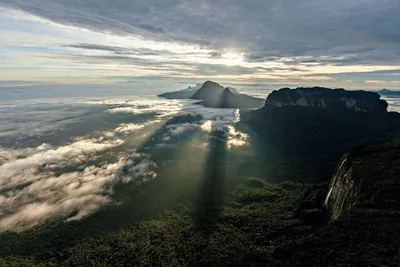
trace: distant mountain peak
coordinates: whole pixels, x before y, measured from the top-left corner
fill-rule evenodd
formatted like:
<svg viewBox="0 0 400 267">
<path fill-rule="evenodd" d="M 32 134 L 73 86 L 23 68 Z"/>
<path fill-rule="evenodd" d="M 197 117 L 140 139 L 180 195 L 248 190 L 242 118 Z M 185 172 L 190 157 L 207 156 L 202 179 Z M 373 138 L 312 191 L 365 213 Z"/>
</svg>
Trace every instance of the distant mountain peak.
<svg viewBox="0 0 400 267">
<path fill-rule="evenodd" d="M 203 85 L 203 83 L 198 83 L 194 86 L 189 86 L 185 89 L 183 90 L 189 91 L 193 90 L 197 90 L 201 88 Z"/>
<path fill-rule="evenodd" d="M 203 100 L 198 103 L 206 107 L 223 108 L 261 108 L 264 104 L 265 100 L 245 95 L 239 94 L 235 88 L 231 87 L 224 87 L 217 83 L 212 81 L 205 81 L 199 89 L 187 90 L 173 92 L 169 93 L 165 93 L 158 96 L 173 99 L 188 99 Z"/>
<path fill-rule="evenodd" d="M 383 96 L 390 97 L 399 97 L 400 95 L 400 91 L 390 90 L 385 88 L 379 91 L 377 91 L 377 93 Z"/>
<path fill-rule="evenodd" d="M 231 93 L 232 93 L 229 87 L 226 87 L 223 91 L 224 94 Z"/>
<path fill-rule="evenodd" d="M 224 87 L 217 83 L 212 81 L 206 81 L 200 89 L 194 94 L 192 98 L 194 99 L 203 100 L 207 98 L 213 98 L 217 99 L 219 95 L 220 94 L 221 94 L 224 89 Z"/>
<path fill-rule="evenodd" d="M 216 87 L 218 88 L 223 87 L 221 85 L 215 82 L 211 81 L 207 81 L 203 83 L 203 87 Z"/>
</svg>

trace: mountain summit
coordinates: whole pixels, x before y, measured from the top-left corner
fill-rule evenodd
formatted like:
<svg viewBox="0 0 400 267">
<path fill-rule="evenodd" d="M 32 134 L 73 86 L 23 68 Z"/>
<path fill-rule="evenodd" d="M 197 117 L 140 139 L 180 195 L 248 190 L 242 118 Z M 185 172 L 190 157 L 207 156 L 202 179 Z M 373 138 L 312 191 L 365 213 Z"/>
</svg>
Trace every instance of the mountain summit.
<svg viewBox="0 0 400 267">
<path fill-rule="evenodd" d="M 400 95 L 400 91 L 388 90 L 389 89 L 384 89 L 376 92 L 382 96 L 389 97 L 399 97 Z"/>
<path fill-rule="evenodd" d="M 400 114 L 393 112 L 387 112 L 388 103 L 380 98 L 380 94 L 364 91 L 349 91 L 342 89 L 315 88 L 301 88 L 293 89 L 285 88 L 272 92 L 267 98 L 265 106 L 258 110 L 252 111 L 245 122 L 253 128 L 266 143 L 266 147 L 274 148 L 282 154 L 308 156 L 315 155 L 326 156 L 331 155 L 339 156 L 350 148 L 369 142 L 383 140 L 397 136 L 400 132 Z"/>
<path fill-rule="evenodd" d="M 189 99 L 202 100 L 198 103 L 206 107 L 219 108 L 260 108 L 265 104 L 265 100 L 258 98 L 253 97 L 243 94 L 239 94 L 235 88 L 231 87 L 224 87 L 217 83 L 210 81 L 206 81 L 199 89 L 178 91 L 174 92 L 161 94 L 159 97 L 163 97 L 169 99 Z"/>
<path fill-rule="evenodd" d="M 204 100 L 209 99 L 207 100 L 215 99 L 217 102 L 225 88 L 219 84 L 211 81 L 206 81 L 203 85 L 191 98 L 194 99 L 200 100 Z M 236 89 L 233 93 L 237 93 Z"/>
<path fill-rule="evenodd" d="M 374 92 L 360 91 L 347 91 L 343 89 L 332 89 L 320 87 L 306 88 L 301 87 L 296 89 L 284 88 L 273 92 L 267 97 L 266 105 L 278 107 L 288 106 L 311 107 L 329 109 L 348 109 L 353 111 L 370 112 L 386 112 L 388 105 L 386 101 L 380 99 L 380 95 Z"/>
</svg>

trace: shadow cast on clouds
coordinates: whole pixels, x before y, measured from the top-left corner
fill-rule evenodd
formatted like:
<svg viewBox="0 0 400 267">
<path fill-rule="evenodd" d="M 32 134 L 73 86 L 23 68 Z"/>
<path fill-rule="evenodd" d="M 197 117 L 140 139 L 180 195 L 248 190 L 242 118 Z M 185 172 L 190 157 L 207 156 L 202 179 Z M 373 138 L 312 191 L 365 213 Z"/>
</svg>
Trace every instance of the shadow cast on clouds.
<svg viewBox="0 0 400 267">
<path fill-rule="evenodd" d="M 25 181 L 17 191 L 12 191 L 18 199 L 29 201 L 22 203 L 4 199 L 2 210 L 8 209 L 5 219 L 0 221 L 9 225 L 2 230 L 20 229 L 43 223 L 34 230 L 27 230 L 26 235 L 32 237 L 31 242 L 38 239 L 47 241 L 38 245 L 46 250 L 54 251 L 76 243 L 85 238 L 100 235 L 128 226 L 138 220 L 153 217 L 179 198 L 188 200 L 188 195 L 200 190 L 206 201 L 202 205 L 206 211 L 208 206 L 213 206 L 210 212 L 217 216 L 222 195 L 221 190 L 224 175 L 219 165 L 223 163 L 223 158 L 226 153 L 226 140 L 235 136 L 229 136 L 228 125 L 238 120 L 236 111 L 208 109 L 197 105 L 190 105 L 175 109 L 173 113 L 159 111 L 154 124 L 119 123 L 113 132 L 107 129 L 107 135 L 90 139 L 78 139 L 75 143 L 62 147 L 54 147 L 44 144 L 36 149 L 27 149 L 23 151 L 9 150 L 6 154 L 11 164 L 19 164 L 18 159 L 33 172 L 38 181 Z M 8 247 L 3 253 L 24 252 L 20 244 L 11 244 L 14 233 L 2 233 L 3 245 Z M 136 110 L 144 107 L 139 105 L 135 111 L 128 106 L 117 107 L 109 113 L 125 118 L 129 114 L 136 114 Z M 201 171 L 204 171 L 201 188 L 196 188 L 198 178 L 185 181 L 181 179 L 184 174 L 189 177 Z M 205 133 L 209 138 L 209 148 L 208 155 L 199 141 L 203 140 Z M 79 206 L 68 200 L 67 189 L 79 198 Z M 35 217 L 29 216 L 22 221 L 16 217 L 30 210 L 35 211 Z M 35 187 L 38 194 L 26 198 L 26 190 Z M 49 204 L 40 201 L 48 199 L 56 209 L 47 214 Z M 54 245 L 54 241 L 57 236 L 64 236 L 63 244 Z M 176 178 L 171 178 L 178 169 L 183 174 Z M 137 139 L 133 137 L 135 133 L 147 134 Z M 165 157 L 176 160 L 172 162 L 165 161 Z M 43 191 L 42 182 L 49 189 Z M 193 154 L 192 147 L 196 148 L 198 153 Z M 59 161 L 54 160 L 53 154 L 58 156 Z M 8 168 L 6 162 L 0 168 Z M 24 205 L 24 209 L 18 208 L 17 205 Z M 214 132 L 217 128 L 225 131 Z M 213 166 L 213 161 L 218 161 L 217 165 Z M 192 165 L 186 166 L 189 159 Z M 42 205 L 39 212 L 37 204 Z M 27 162 L 33 162 L 30 166 Z M 66 204 L 60 203 L 65 200 Z M 27 218 L 31 220 L 24 222 Z"/>
</svg>

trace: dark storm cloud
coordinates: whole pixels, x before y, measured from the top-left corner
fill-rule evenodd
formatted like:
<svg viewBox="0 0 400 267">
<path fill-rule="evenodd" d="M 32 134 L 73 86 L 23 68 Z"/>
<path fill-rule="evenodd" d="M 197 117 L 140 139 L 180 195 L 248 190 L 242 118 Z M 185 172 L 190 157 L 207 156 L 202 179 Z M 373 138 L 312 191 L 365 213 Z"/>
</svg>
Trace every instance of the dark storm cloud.
<svg viewBox="0 0 400 267">
<path fill-rule="evenodd" d="M 83 1 L 73 0 L 0 0 L 1 5 L 21 10 L 63 24 L 104 32 L 110 32 L 122 35 L 136 34 L 163 41 L 170 40 L 200 45 L 215 50 L 221 48 L 246 53 L 245 59 L 251 61 L 265 61 L 278 60 L 283 57 L 294 57 L 309 56 L 317 59 L 295 60 L 289 64 L 315 63 L 340 65 L 363 64 L 373 65 L 398 63 L 400 59 L 400 15 L 400 0 L 366 0 L 350 1 L 346 0 L 328 1 L 306 0 L 301 1 L 289 0 L 209 0 L 199 1 L 177 0 L 124 1 L 90 0 Z M 334 58 L 323 59 L 322 56 L 330 56 Z"/>
</svg>

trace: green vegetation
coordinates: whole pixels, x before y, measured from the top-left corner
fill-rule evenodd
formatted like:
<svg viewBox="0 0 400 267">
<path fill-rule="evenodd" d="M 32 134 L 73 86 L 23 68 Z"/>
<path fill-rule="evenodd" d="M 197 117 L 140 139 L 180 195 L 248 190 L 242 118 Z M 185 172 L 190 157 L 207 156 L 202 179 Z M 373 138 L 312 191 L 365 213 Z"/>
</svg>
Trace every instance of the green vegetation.
<svg viewBox="0 0 400 267">
<path fill-rule="evenodd" d="M 143 151 L 152 155 L 152 159 L 159 163 L 159 176 L 151 182 L 134 185 L 119 184 L 115 186 L 114 203 L 104 207 L 84 220 L 66 223 L 61 219 L 48 221 L 41 225 L 19 233 L 9 232 L 0 235 L 0 266 L 344 266 L 365 265 L 392 266 L 398 264 L 400 232 L 397 227 L 400 215 L 397 209 L 384 213 L 375 209 L 354 210 L 351 214 L 326 225 L 326 214 L 322 207 L 333 171 L 340 151 L 327 150 L 324 156 L 285 155 L 257 138 L 257 133 L 249 132 L 252 142 L 252 147 L 237 148 L 227 151 L 225 134 L 218 133 L 208 136 L 193 134 L 181 138 L 177 147 L 159 149 L 155 145 L 164 132 L 162 128 L 143 145 Z M 398 151 L 387 153 L 397 142 L 378 148 L 383 154 L 368 150 L 362 150 L 349 159 L 360 164 L 357 177 L 379 177 L 383 174 L 394 179 L 398 176 Z M 398 200 L 398 191 L 386 193 Z M 272 140 L 278 136 L 278 131 L 270 133 Z M 316 216 L 321 214 L 325 217 L 317 223 Z M 309 212 L 306 223 L 303 211 Z M 315 144 L 316 153 L 323 149 Z M 310 143 L 312 138 L 303 135 Z M 109 154 L 100 160 L 107 161 Z M 202 144 L 208 144 L 207 149 L 203 148 Z M 284 124 L 283 128 L 293 126 Z"/>
<path fill-rule="evenodd" d="M 269 182 L 259 178 L 250 177 L 238 184 L 224 199 L 217 210 L 214 206 L 204 206 L 200 212 L 197 202 L 187 202 L 178 204 L 172 209 L 166 211 L 159 218 L 142 220 L 120 229 L 97 237 L 90 235 L 88 239 L 76 235 L 77 242 L 63 242 L 69 237 L 72 224 L 59 221 L 48 222 L 43 226 L 30 229 L 20 233 L 2 234 L 0 266 L 231 266 L 362 266 L 370 264 L 374 266 L 395 266 L 399 263 L 398 244 L 400 237 L 398 226 L 400 215 L 399 211 L 385 212 L 374 210 L 356 210 L 351 215 L 324 226 L 307 226 L 300 220 L 293 218 L 293 212 L 302 200 L 308 199 L 321 189 L 326 190 L 328 186 L 326 182 L 318 184 L 307 184 L 290 181 Z M 14 249 L 6 249 L 7 240 L 14 243 Z M 205 200 L 198 200 L 200 204 L 211 204 Z"/>
<path fill-rule="evenodd" d="M 199 219 L 194 206 L 190 204 L 179 204 L 172 210 L 165 212 L 159 219 L 142 221 L 134 224 L 127 228 L 99 238 L 86 240 L 74 246 L 61 249 L 56 252 L 47 253 L 41 250 L 41 246 L 28 248 L 24 251 L 31 251 L 32 255 L 19 256 L 17 251 L 9 251 L 1 261 L 1 265 L 16 264 L 20 266 L 27 266 L 40 263 L 44 264 L 92 266 L 121 266 L 125 265 L 148 266 L 192 266 L 197 265 L 206 266 L 210 265 L 261 264 L 272 263 L 276 262 L 271 256 L 278 241 L 284 234 L 289 238 L 305 232 L 312 233 L 312 228 L 305 226 L 298 220 L 290 219 L 291 211 L 309 186 L 295 183 L 272 183 L 256 178 L 249 178 L 239 185 L 226 199 L 220 213 L 212 217 Z M 32 229 L 15 235 L 15 238 L 23 239 L 25 235 L 32 237 Z M 35 240 L 39 244 L 47 240 Z M 64 238 L 59 235 L 60 241 Z"/>
</svg>

